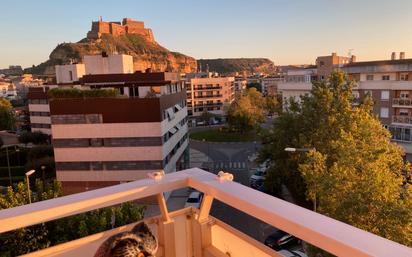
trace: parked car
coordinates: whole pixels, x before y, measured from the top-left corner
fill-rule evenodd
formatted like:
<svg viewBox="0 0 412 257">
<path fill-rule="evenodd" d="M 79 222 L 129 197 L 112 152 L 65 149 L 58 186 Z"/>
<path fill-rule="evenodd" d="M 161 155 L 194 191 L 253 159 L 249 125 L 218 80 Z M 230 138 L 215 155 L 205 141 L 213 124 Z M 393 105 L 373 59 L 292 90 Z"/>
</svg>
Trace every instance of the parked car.
<svg viewBox="0 0 412 257">
<path fill-rule="evenodd" d="M 190 194 L 186 202 L 184 207 L 186 208 L 187 207 L 200 208 L 200 205 L 203 198 L 203 193 L 196 191 L 195 191 L 191 193 Z"/>
<path fill-rule="evenodd" d="M 257 188 L 264 183 L 264 182 L 266 178 L 266 169 L 258 168 L 254 174 L 250 177 L 250 186 L 253 188 Z"/>
<path fill-rule="evenodd" d="M 271 234 L 265 239 L 264 244 L 269 247 L 277 251 L 284 250 L 282 249 L 287 249 L 288 247 L 296 245 L 300 243 L 300 240 L 294 236 L 288 233 L 281 230 L 279 230 Z"/>
<path fill-rule="evenodd" d="M 295 250 L 289 251 L 291 250 L 282 250 L 277 252 L 283 256 L 288 257 L 309 257 L 306 254 L 301 251 Z"/>
</svg>

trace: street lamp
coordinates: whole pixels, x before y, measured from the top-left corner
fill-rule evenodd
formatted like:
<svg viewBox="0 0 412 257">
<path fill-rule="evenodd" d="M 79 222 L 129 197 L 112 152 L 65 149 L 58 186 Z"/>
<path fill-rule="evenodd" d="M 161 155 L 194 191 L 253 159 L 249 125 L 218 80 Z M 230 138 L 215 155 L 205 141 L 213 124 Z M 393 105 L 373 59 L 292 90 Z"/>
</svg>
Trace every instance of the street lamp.
<svg viewBox="0 0 412 257">
<path fill-rule="evenodd" d="M 25 173 L 26 177 L 27 185 L 28 194 L 29 204 L 31 204 L 31 198 L 30 189 L 29 180 L 29 176 L 30 176 L 35 173 L 35 170 L 31 170 Z"/>
<path fill-rule="evenodd" d="M 308 152 L 312 150 L 315 150 L 315 148 L 297 148 L 287 147 L 283 150 L 287 152 Z"/>
</svg>

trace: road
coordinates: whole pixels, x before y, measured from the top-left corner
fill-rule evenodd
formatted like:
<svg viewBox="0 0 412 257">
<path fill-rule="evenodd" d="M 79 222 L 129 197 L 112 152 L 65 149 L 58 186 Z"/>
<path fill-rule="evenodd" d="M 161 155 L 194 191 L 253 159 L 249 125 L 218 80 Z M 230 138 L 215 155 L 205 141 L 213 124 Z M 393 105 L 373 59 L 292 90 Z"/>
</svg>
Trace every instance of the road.
<svg viewBox="0 0 412 257">
<path fill-rule="evenodd" d="M 244 142 L 222 143 L 195 141 L 191 139 L 190 144 L 191 150 L 199 151 L 208 156 L 208 164 L 205 165 L 210 167 L 210 172 L 216 173 L 220 170 L 232 173 L 235 181 L 247 186 L 249 186 L 249 179 L 252 174 L 251 168 L 255 164 L 248 162 L 248 157 L 256 153 L 256 151 L 260 146 L 259 142 Z M 261 242 L 271 233 L 277 229 L 251 216 L 236 209 L 217 200 L 214 200 L 211 211 L 211 215 L 217 218 Z"/>
</svg>

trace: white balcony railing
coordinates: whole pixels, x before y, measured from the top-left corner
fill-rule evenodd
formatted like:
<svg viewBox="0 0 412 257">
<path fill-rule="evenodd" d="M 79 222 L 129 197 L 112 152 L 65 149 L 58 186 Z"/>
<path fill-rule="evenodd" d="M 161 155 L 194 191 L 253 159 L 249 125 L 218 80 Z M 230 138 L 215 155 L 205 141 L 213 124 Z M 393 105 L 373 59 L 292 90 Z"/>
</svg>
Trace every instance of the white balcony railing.
<svg viewBox="0 0 412 257">
<path fill-rule="evenodd" d="M 295 205 L 231 181 L 221 181 L 213 174 L 194 168 L 166 175 L 159 180 L 145 179 L 77 194 L 67 196 L 0 211 L 0 233 L 89 211 L 95 209 L 115 205 L 124 202 L 155 195 L 156 194 L 162 215 L 158 233 L 161 253 L 156 256 L 228 256 L 224 254 L 229 252 L 231 257 L 245 256 L 245 252 L 253 254 L 247 256 L 280 256 L 268 248 L 228 226 L 218 222 L 213 222 L 213 218 L 209 217 L 209 213 L 213 199 L 217 199 L 237 209 L 280 229 L 288 232 L 309 243 L 338 256 L 412 256 L 412 249 L 407 247 Z M 162 193 L 185 187 L 191 187 L 206 193 L 200 209 L 196 211 L 193 219 L 188 215 L 183 215 L 188 209 L 181 210 L 179 214 L 168 213 Z M 36 252 L 32 256 L 73 256 L 80 247 L 86 247 L 80 242 L 87 242 L 87 251 L 92 254 L 98 246 L 97 240 L 102 240 L 106 237 L 125 228 L 118 228 L 112 231 L 105 232 Z M 179 229 L 178 224 L 184 224 L 185 229 Z M 159 222 L 159 218 L 152 222 Z M 89 256 L 84 252 L 83 256 Z"/>
</svg>

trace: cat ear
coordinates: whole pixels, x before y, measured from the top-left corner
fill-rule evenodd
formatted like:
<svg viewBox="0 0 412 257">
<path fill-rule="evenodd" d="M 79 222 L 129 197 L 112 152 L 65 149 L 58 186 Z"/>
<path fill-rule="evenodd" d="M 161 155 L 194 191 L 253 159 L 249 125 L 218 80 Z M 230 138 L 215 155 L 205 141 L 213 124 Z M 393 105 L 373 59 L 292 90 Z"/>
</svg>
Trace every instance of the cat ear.
<svg viewBox="0 0 412 257">
<path fill-rule="evenodd" d="M 139 222 L 137 225 L 136 224 L 132 230 L 132 232 L 137 233 L 141 232 L 142 233 L 149 234 L 151 235 L 152 233 L 148 226 L 143 222 Z"/>
</svg>

